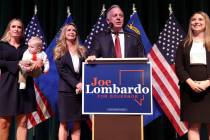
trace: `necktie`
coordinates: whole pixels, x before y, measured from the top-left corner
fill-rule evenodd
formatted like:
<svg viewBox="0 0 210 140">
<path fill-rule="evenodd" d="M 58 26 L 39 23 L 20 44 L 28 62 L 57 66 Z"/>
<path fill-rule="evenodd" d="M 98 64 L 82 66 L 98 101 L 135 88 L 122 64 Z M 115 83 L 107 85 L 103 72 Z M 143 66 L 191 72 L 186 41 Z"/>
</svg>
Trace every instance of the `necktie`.
<svg viewBox="0 0 210 140">
<path fill-rule="evenodd" d="M 115 42 L 115 53 L 117 58 L 122 58 L 121 49 L 120 42 L 119 35 L 120 34 L 116 33 Z"/>
<path fill-rule="evenodd" d="M 33 53 L 32 56 L 32 60 L 34 61 L 38 60 L 37 59 L 36 53 Z"/>
</svg>

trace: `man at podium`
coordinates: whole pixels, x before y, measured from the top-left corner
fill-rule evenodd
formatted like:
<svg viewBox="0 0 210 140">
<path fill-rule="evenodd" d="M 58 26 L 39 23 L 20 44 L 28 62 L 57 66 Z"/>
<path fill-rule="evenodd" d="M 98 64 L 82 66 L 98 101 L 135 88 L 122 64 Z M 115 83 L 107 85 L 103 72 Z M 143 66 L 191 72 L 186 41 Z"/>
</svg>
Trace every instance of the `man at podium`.
<svg viewBox="0 0 210 140">
<path fill-rule="evenodd" d="M 123 30 L 124 18 L 124 14 L 120 6 L 116 5 L 112 5 L 107 11 L 106 16 L 106 20 L 109 25 L 108 29 L 104 31 L 97 34 L 93 40 L 93 46 L 90 51 L 89 56 L 87 60 L 94 60 L 94 59 L 99 57 L 108 58 L 119 58 L 140 57 L 144 57 L 144 48 L 142 42 L 140 38 L 137 34 L 127 32 Z"/>
<path fill-rule="evenodd" d="M 107 11 L 106 16 L 106 20 L 109 25 L 108 29 L 104 31 L 97 34 L 93 40 L 93 45 L 89 53 L 89 57 L 86 60 L 86 62 L 94 61 L 95 59 L 100 57 L 105 58 L 134 58 L 145 57 L 144 52 L 144 47 L 140 38 L 137 34 L 127 32 L 123 30 L 124 18 L 124 14 L 120 6 L 116 5 L 112 5 Z M 140 128 L 140 116 L 132 115 L 95 115 L 94 118 L 93 128 L 94 126 L 93 135 L 93 140 L 126 140 L 130 139 L 135 140 L 139 140 L 142 134 Z"/>
</svg>

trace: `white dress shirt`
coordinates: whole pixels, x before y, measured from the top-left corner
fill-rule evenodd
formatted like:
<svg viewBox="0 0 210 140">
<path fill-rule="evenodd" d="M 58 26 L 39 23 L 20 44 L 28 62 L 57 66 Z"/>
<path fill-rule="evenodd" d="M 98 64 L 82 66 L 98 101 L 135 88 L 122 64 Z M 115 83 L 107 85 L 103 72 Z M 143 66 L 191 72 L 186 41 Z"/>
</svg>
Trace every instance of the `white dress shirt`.
<svg viewBox="0 0 210 140">
<path fill-rule="evenodd" d="M 77 54 L 73 54 L 70 52 L 73 64 L 74 69 L 76 73 L 79 73 L 80 66 L 79 65 L 80 61 L 79 63 L 79 56 Z"/>
<path fill-rule="evenodd" d="M 202 64 L 206 65 L 207 64 L 206 59 L 206 50 L 203 42 L 199 41 L 193 41 L 192 46 L 190 52 L 190 64 Z"/>
</svg>

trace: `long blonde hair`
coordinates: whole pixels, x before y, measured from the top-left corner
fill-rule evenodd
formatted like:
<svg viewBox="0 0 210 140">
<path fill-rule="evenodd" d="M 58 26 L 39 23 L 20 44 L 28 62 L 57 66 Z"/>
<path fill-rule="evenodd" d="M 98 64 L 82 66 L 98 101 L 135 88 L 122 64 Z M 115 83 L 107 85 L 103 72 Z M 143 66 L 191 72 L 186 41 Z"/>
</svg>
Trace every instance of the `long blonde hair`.
<svg viewBox="0 0 210 140">
<path fill-rule="evenodd" d="M 70 25 L 75 27 L 76 31 L 75 47 L 75 53 L 77 53 L 80 57 L 84 57 L 85 59 L 85 55 L 86 51 L 85 47 L 80 44 L 79 41 L 78 31 L 75 24 L 73 23 L 69 23 L 71 24 L 67 24 L 62 28 L 59 39 L 58 38 L 57 44 L 54 50 L 54 58 L 55 60 L 60 59 L 67 51 L 68 53 L 68 50 L 66 42 L 66 36 L 65 36 L 68 25 L 69 27 Z"/>
<path fill-rule="evenodd" d="M 201 11 L 197 12 L 196 12 L 191 16 L 188 27 L 188 33 L 185 39 L 184 40 L 184 46 L 188 45 L 189 46 L 193 41 L 193 33 L 191 29 L 191 25 L 192 17 L 196 14 L 198 14 L 202 16 L 203 18 L 204 16 L 206 27 L 205 26 L 204 37 L 204 42 L 205 46 L 208 50 L 209 52 L 210 50 L 210 21 L 209 17 L 205 12 Z"/>
<path fill-rule="evenodd" d="M 15 21 L 19 21 L 21 23 L 22 29 L 22 38 L 20 39 L 23 39 L 24 35 L 24 25 L 21 19 L 13 18 L 15 19 L 10 20 L 10 21 L 7 26 L 5 31 L 1 39 L 1 41 L 8 42 L 11 40 L 11 36 L 9 32 L 11 24 Z"/>
</svg>

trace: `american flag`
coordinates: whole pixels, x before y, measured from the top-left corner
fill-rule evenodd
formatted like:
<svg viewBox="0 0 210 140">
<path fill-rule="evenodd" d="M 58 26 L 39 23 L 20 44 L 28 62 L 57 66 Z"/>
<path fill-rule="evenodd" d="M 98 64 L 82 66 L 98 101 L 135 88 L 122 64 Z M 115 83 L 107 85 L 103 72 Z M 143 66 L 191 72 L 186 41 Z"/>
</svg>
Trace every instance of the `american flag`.
<svg viewBox="0 0 210 140">
<path fill-rule="evenodd" d="M 180 42 L 183 38 L 185 35 L 181 27 L 172 13 L 169 17 L 169 18 L 166 22 L 163 30 L 160 34 L 157 43 L 153 45 L 153 46 L 148 56 L 152 64 L 152 75 L 153 95 L 157 101 L 168 118 L 171 122 L 178 133 L 181 137 L 184 134 L 188 131 L 187 127 L 185 123 L 180 121 L 180 95 L 178 85 L 178 79 L 174 71 L 174 61 L 176 50 Z"/>
<path fill-rule="evenodd" d="M 27 128 L 29 129 L 46 120 L 52 116 L 53 114 L 50 106 L 47 100 L 47 99 L 40 90 L 36 83 L 34 81 L 34 86 L 36 98 L 37 106 L 37 111 L 30 113 L 28 119 L 27 124 Z M 42 47 L 46 48 L 46 42 L 44 36 L 44 34 L 42 30 L 38 19 L 36 15 L 35 14 L 32 18 L 25 31 L 25 42 L 26 46 L 28 44 L 28 40 L 33 36 L 36 36 L 42 39 L 44 46 Z"/>
<path fill-rule="evenodd" d="M 91 31 L 87 37 L 84 43 L 84 46 L 86 46 L 88 50 L 88 51 L 92 48 L 93 44 L 93 39 L 95 35 L 101 32 L 106 30 L 107 28 L 108 30 L 108 25 L 106 21 L 106 18 L 105 11 L 102 11 L 102 13 L 98 19 L 96 23 L 92 28 Z M 90 119 L 87 119 L 87 123 L 90 129 L 91 127 L 92 129 L 92 123 Z"/>
<path fill-rule="evenodd" d="M 87 37 L 87 38 L 84 43 L 84 46 L 86 46 L 88 50 L 91 49 L 93 44 L 92 43 L 94 36 L 102 31 L 106 30 L 108 27 L 108 25 L 106 21 L 106 17 L 104 11 L 98 19 L 96 23 L 93 27 L 90 33 Z"/>
<path fill-rule="evenodd" d="M 27 45 L 30 38 L 34 36 L 35 36 L 39 37 L 42 41 L 44 46 L 43 45 L 43 49 L 45 49 L 47 44 L 46 41 L 45 36 L 44 38 L 44 34 L 41 27 L 38 19 L 36 15 L 34 15 L 31 20 L 27 26 L 25 30 L 25 45 Z"/>
</svg>

